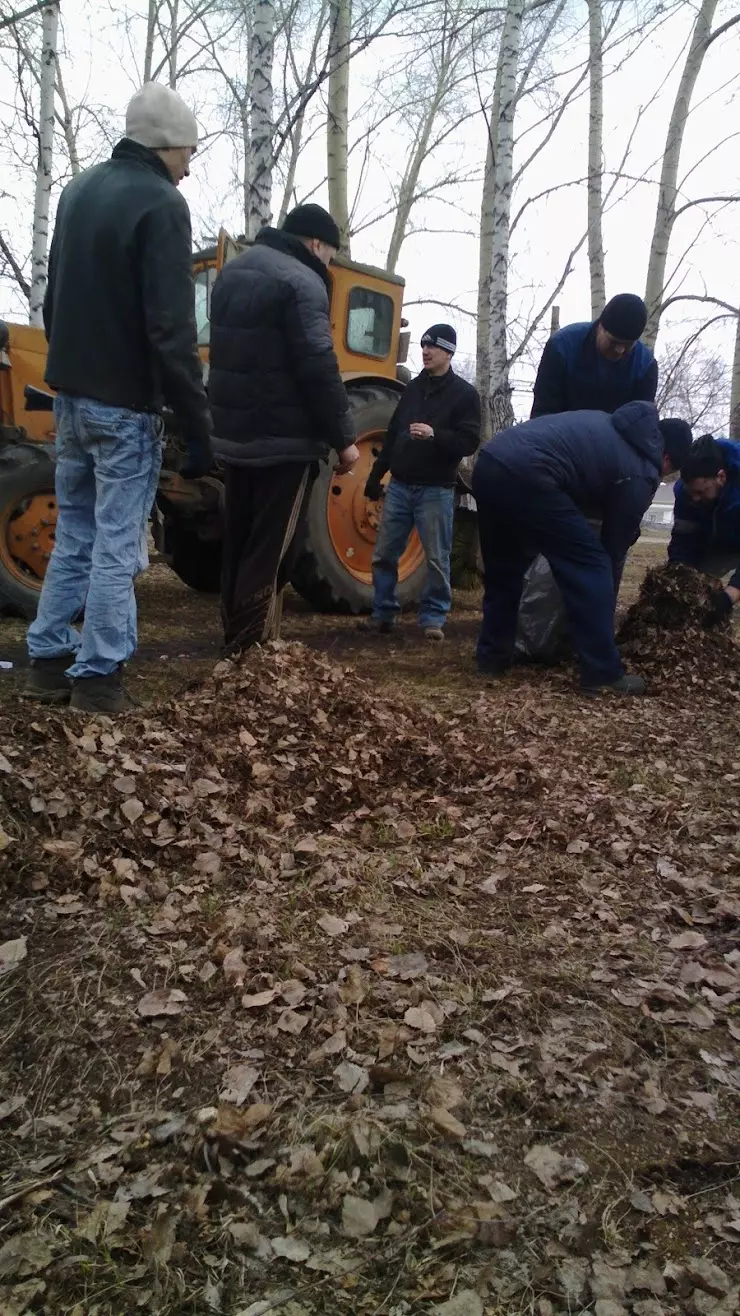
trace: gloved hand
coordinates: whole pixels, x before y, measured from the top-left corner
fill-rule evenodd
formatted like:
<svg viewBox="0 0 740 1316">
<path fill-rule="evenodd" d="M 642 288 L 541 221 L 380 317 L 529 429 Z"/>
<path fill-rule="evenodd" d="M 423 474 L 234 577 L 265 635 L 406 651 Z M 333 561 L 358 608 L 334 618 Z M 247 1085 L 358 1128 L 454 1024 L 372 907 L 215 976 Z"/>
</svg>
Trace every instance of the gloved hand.
<svg viewBox="0 0 740 1316">
<path fill-rule="evenodd" d="M 207 474 L 214 468 L 215 460 L 209 437 L 200 437 L 187 440 L 187 453 L 185 461 L 180 471 L 180 475 L 185 479 L 194 479 Z"/>
<path fill-rule="evenodd" d="M 703 623 L 704 629 L 712 629 L 718 625 L 732 613 L 733 601 L 726 589 L 720 588 L 712 593 L 710 610 L 704 616 Z"/>
<path fill-rule="evenodd" d="M 364 496 L 371 501 L 379 501 L 383 496 L 383 490 L 381 482 L 381 477 L 371 471 L 366 483 L 364 490 Z"/>
</svg>

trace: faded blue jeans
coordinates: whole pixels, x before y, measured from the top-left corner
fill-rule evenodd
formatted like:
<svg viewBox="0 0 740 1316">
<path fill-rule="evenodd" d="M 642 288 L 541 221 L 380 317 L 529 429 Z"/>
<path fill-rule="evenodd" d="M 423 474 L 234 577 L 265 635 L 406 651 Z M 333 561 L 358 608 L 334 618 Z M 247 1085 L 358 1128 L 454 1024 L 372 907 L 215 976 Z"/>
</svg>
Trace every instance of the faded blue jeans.
<svg viewBox="0 0 740 1316">
<path fill-rule="evenodd" d="M 426 556 L 427 574 L 419 604 L 418 621 L 422 628 L 442 628 L 451 607 L 450 562 L 453 533 L 454 507 L 454 489 L 438 486 L 409 485 L 392 478 L 386 489 L 379 531 L 373 555 L 372 568 L 374 590 L 372 616 L 376 621 L 393 621 L 400 610 L 397 594 L 398 565 L 413 529 L 417 529 Z"/>
<path fill-rule="evenodd" d="M 147 528 L 161 467 L 163 426 L 159 417 L 60 393 L 55 400 L 56 440 L 56 494 L 58 506 L 55 545 L 44 581 L 37 616 L 28 631 L 28 648 L 31 659 L 46 659 L 74 653 L 75 659 L 66 673 L 72 679 L 111 674 L 135 652 L 137 641 L 137 617 L 133 580 L 148 565 Z M 85 610 L 81 631 L 71 624 Z"/>
</svg>

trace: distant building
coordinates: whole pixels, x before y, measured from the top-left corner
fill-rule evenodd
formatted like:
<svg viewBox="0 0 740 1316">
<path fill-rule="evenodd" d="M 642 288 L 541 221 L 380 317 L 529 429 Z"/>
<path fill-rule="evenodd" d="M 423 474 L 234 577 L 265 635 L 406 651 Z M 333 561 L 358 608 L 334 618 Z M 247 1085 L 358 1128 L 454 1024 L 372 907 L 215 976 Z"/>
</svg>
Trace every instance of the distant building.
<svg viewBox="0 0 740 1316">
<path fill-rule="evenodd" d="M 644 515 L 642 522 L 643 528 L 650 529 L 670 530 L 673 523 L 674 495 L 672 483 L 662 482 L 657 491 L 653 502 Z"/>
</svg>

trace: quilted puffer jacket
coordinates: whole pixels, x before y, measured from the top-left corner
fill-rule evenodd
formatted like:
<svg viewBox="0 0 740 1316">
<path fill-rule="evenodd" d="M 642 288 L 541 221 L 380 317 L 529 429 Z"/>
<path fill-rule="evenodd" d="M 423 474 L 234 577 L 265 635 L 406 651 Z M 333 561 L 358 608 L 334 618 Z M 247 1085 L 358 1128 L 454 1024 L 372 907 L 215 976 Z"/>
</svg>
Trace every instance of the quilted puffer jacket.
<svg viewBox="0 0 740 1316">
<path fill-rule="evenodd" d="M 270 228 L 262 229 L 253 247 L 224 265 L 212 293 L 209 392 L 214 424 L 214 449 L 226 463 L 261 466 L 325 459 L 332 448 L 339 452 L 353 442 L 354 432 L 347 396 L 333 348 L 329 310 L 330 281 L 326 269 L 298 237 Z"/>
</svg>

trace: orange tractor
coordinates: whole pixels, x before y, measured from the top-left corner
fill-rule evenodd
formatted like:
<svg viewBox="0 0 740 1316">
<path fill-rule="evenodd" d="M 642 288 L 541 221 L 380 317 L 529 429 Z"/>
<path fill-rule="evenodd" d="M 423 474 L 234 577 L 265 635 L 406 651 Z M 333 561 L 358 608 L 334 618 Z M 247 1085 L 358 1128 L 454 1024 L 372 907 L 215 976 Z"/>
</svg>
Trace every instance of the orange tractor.
<svg viewBox="0 0 740 1316">
<path fill-rule="evenodd" d="M 403 280 L 378 269 L 339 258 L 331 268 L 331 315 L 334 344 L 352 408 L 361 458 L 352 476 L 335 477 L 329 465 L 323 465 L 310 502 L 306 542 L 292 578 L 293 587 L 317 609 L 359 613 L 369 608 L 372 594 L 371 562 L 379 507 L 364 498 L 363 487 L 409 373 L 402 364 L 409 345 L 402 314 Z M 0 323 L 0 607 L 32 618 L 53 544 L 56 516 L 52 400 L 43 383 L 47 345 L 41 328 Z M 197 591 L 218 592 L 220 570 L 220 490 L 217 480 L 183 481 L 177 472 L 183 457 L 176 434 L 170 434 L 166 445 L 162 474 L 152 518 L 154 543 L 183 581 Z M 194 260 L 196 318 L 199 344 L 206 375 L 208 365 L 210 293 L 220 265 L 244 248 L 222 233 L 218 245 L 197 253 Z M 400 562 L 399 591 L 401 602 L 409 605 L 418 597 L 424 574 L 423 550 L 415 534 Z"/>
</svg>

